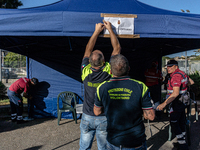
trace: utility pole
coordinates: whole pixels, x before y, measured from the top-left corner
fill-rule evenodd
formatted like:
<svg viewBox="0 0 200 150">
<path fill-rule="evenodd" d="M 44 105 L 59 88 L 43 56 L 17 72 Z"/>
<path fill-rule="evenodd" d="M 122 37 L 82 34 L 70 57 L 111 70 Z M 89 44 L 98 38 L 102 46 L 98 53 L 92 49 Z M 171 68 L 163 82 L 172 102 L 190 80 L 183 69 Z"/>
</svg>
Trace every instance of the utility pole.
<svg viewBox="0 0 200 150">
<path fill-rule="evenodd" d="M 2 50 L 0 48 L 0 80 L 2 83 Z"/>
<path fill-rule="evenodd" d="M 187 75 L 187 64 L 188 66 L 187 61 L 187 51 L 185 51 L 185 72 Z"/>
<path fill-rule="evenodd" d="M 185 73 L 187 74 L 188 73 L 187 70 L 188 63 L 187 62 L 187 51 L 185 51 Z M 189 13 L 190 13 L 190 10 L 187 9 L 186 12 Z M 182 8 L 181 11 L 185 13 L 185 12 Z"/>
</svg>

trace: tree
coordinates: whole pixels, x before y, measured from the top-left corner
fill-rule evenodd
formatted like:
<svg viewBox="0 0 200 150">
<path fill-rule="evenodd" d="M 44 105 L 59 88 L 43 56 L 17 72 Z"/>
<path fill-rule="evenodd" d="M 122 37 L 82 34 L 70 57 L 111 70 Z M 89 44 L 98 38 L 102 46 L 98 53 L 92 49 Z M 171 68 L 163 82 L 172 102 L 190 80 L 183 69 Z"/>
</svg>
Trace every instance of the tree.
<svg viewBox="0 0 200 150">
<path fill-rule="evenodd" d="M 14 68 L 25 67 L 26 63 L 26 56 L 20 55 L 12 52 L 8 52 L 6 56 L 4 58 L 4 64 L 5 66 Z"/>
<path fill-rule="evenodd" d="M 200 56 L 196 56 L 196 57 L 191 60 L 200 60 Z"/>
<path fill-rule="evenodd" d="M 195 94 L 196 99 L 199 99 L 200 95 L 200 73 L 197 71 L 193 72 L 195 73 L 189 75 L 189 77 L 193 80 L 195 84 L 191 85 L 190 88 L 191 92 L 194 92 Z"/>
<path fill-rule="evenodd" d="M 200 49 L 198 49 L 194 51 L 195 53 L 195 55 L 200 55 Z"/>
<path fill-rule="evenodd" d="M 162 59 L 162 66 L 163 68 L 166 64 L 166 60 L 170 60 L 172 58 L 165 56 L 163 56 Z"/>
<path fill-rule="evenodd" d="M 17 0 L 0 0 L 0 4 L 1 8 L 10 8 L 15 9 L 19 7 L 17 6 L 22 6 L 23 5 L 21 1 Z"/>
<path fill-rule="evenodd" d="M 8 96 L 6 96 L 7 92 L 7 88 L 0 80 L 0 100 L 4 99 L 4 98 Z"/>
</svg>

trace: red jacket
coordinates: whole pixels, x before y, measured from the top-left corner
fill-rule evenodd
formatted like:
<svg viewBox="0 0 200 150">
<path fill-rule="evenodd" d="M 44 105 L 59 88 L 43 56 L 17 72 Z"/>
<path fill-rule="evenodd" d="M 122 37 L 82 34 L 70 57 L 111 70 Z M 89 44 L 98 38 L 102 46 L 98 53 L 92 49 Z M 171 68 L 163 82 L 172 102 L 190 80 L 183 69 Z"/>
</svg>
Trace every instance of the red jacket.
<svg viewBox="0 0 200 150">
<path fill-rule="evenodd" d="M 145 84 L 148 86 L 151 86 L 159 84 L 160 81 L 161 83 L 163 78 L 162 77 L 161 71 L 157 69 L 154 67 L 153 68 L 147 69 L 145 73 L 146 80 Z"/>
<path fill-rule="evenodd" d="M 26 93 L 27 93 L 30 86 L 31 80 L 27 78 L 23 77 L 24 78 L 21 78 L 14 82 L 9 88 L 9 90 L 13 91 L 18 94 L 20 94 L 24 91 Z"/>
</svg>

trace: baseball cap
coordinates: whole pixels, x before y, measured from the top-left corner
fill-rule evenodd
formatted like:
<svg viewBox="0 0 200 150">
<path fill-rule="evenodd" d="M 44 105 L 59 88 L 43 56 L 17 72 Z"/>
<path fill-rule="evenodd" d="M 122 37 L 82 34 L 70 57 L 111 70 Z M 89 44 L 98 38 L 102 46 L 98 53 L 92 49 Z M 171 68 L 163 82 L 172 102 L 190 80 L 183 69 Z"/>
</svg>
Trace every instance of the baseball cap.
<svg viewBox="0 0 200 150">
<path fill-rule="evenodd" d="M 167 66 L 171 67 L 171 66 L 175 65 L 178 66 L 178 62 L 175 60 L 169 60 L 166 65 Z"/>
<path fill-rule="evenodd" d="M 38 79 L 36 78 L 32 78 L 31 80 L 34 84 L 35 86 L 38 82 Z"/>
</svg>

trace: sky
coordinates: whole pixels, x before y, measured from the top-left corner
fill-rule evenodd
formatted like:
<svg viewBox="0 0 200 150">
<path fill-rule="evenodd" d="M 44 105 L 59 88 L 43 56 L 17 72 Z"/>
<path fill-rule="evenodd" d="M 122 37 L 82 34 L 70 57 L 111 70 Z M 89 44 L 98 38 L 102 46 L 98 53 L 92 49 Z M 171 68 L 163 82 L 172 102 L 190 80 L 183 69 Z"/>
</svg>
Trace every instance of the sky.
<svg viewBox="0 0 200 150">
<path fill-rule="evenodd" d="M 195 14 L 200 14 L 200 10 L 199 8 L 200 4 L 200 0 L 137 0 L 139 1 L 146 4 L 159 8 L 172 11 L 181 12 L 182 12 L 181 9 L 185 11 L 186 14 L 187 13 L 189 12 L 186 12 L 186 10 L 188 10 L 191 12 L 189 13 Z M 166 56 L 172 57 L 181 56 L 185 56 L 185 52 L 180 52 L 182 53 L 171 54 L 173 55 L 168 55 Z M 189 50 L 191 51 L 187 51 L 187 56 L 190 56 L 195 54 L 194 50 Z"/>
<path fill-rule="evenodd" d="M 144 3 L 155 7 L 164 9 L 178 12 L 181 12 L 181 9 L 185 11 L 186 13 L 186 9 L 187 10 L 191 11 L 189 12 L 195 14 L 200 14 L 200 8 L 199 10 L 200 2 L 199 0 L 137 0 Z"/>
<path fill-rule="evenodd" d="M 61 0 L 18 0 L 21 1 L 23 4 L 24 5 L 17 8 L 26 8 L 35 7 L 39 6 L 46 5 L 60 1 Z"/>
<path fill-rule="evenodd" d="M 159 8 L 172 11 L 181 12 L 181 9 L 185 11 L 186 14 L 187 13 L 186 10 L 187 10 L 191 11 L 189 12 L 195 14 L 200 14 L 200 10 L 199 8 L 200 4 L 200 0 L 137 0 L 139 1 L 146 4 Z M 23 4 L 23 6 L 20 6 L 19 9 L 24 8 L 28 8 L 35 7 L 39 6 L 46 5 L 60 1 L 61 0 L 20 0 Z M 166 56 L 172 57 L 181 56 L 185 56 L 185 52 L 180 52 L 182 53 L 171 54 L 173 55 L 168 55 Z M 186 51 L 188 56 L 193 55 L 195 54 L 195 50 Z"/>
</svg>

